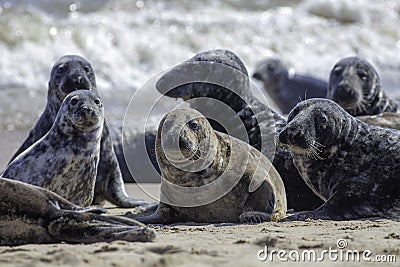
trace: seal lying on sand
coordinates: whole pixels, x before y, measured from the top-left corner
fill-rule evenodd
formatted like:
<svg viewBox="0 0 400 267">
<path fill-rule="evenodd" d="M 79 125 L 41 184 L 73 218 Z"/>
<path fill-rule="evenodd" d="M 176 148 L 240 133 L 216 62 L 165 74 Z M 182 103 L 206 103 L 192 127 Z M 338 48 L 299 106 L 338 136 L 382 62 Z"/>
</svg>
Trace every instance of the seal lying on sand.
<svg viewBox="0 0 400 267">
<path fill-rule="evenodd" d="M 165 73 L 159 80 L 156 85 L 157 90 L 164 95 L 174 98 L 180 98 L 191 101 L 190 106 L 204 114 L 208 118 L 214 116 L 223 126 L 210 119 L 211 126 L 216 130 L 227 132 L 224 127 L 230 127 L 228 131 L 230 135 L 244 141 L 248 140 L 249 144 L 259 150 L 270 159 L 282 178 L 285 185 L 289 209 L 300 210 L 310 210 L 319 206 L 323 203 L 321 199 L 313 193 L 303 180 L 295 167 L 289 150 L 281 146 L 275 147 L 271 142 L 286 124 L 286 120 L 280 115 L 259 101 L 250 91 L 249 81 L 246 68 L 238 56 L 229 50 L 213 50 L 200 53 L 187 61 L 180 64 Z M 220 107 L 226 106 L 233 110 L 233 115 Z M 268 141 L 262 145 L 265 136 Z M 232 121 L 238 117 L 239 121 Z"/>
<path fill-rule="evenodd" d="M 279 175 L 270 162 L 258 150 L 239 140 L 214 130 L 203 115 L 192 109 L 178 109 L 169 113 L 161 120 L 157 134 L 156 149 L 157 160 L 161 169 L 163 177 L 161 193 L 161 203 L 154 214 L 136 219 L 146 223 L 153 223 L 168 224 L 178 222 L 216 223 L 230 222 L 257 223 L 284 218 L 286 211 L 286 203 L 285 188 Z"/>
<path fill-rule="evenodd" d="M 327 82 L 311 76 L 296 74 L 290 74 L 288 70 L 279 59 L 273 58 L 267 58 L 257 64 L 253 77 L 263 83 L 265 91 L 268 93 L 284 114 L 288 114 L 293 107 L 302 99 L 317 98 L 325 97 L 326 95 L 328 85 Z"/>
<path fill-rule="evenodd" d="M 385 112 L 393 112 L 398 113 L 400 109 L 398 103 L 394 100 L 389 98 L 384 91 L 381 85 L 378 73 L 374 67 L 368 62 L 366 60 L 359 57 L 348 57 L 340 60 L 336 63 L 331 71 L 328 85 L 327 98 L 336 102 L 341 106 L 349 113 L 354 116 L 375 115 Z"/>
<path fill-rule="evenodd" d="M 11 161 L 48 132 L 53 124 L 58 111 L 64 99 L 69 93 L 78 89 L 96 90 L 97 92 L 94 72 L 89 62 L 83 58 L 78 56 L 69 55 L 61 58 L 56 62 L 51 71 L 51 76 L 48 87 L 48 96 L 46 107 L 38 121 L 30 132 L 28 137 L 12 158 Z M 95 197 L 93 203 L 99 204 L 106 200 L 118 206 L 125 207 L 133 207 L 148 203 L 146 202 L 129 198 L 125 191 L 123 182 L 116 156 L 113 149 L 112 142 L 106 122 L 104 122 L 103 130 L 101 139 L 100 154 L 95 187 Z"/>
<path fill-rule="evenodd" d="M 83 206 L 88 206 L 92 203 L 94 196 L 94 190 L 100 151 L 100 142 L 104 121 L 104 109 L 96 91 L 84 90 L 78 90 L 67 95 L 59 110 L 52 127 L 47 134 L 15 158 L 7 167 L 2 176 L 3 177 L 21 181 L 27 183 L 45 188 L 60 195 L 76 205 Z"/>
<path fill-rule="evenodd" d="M 155 237 L 155 232 L 140 223 L 126 218 L 115 216 L 102 216 L 91 212 L 100 213 L 105 211 L 102 207 L 92 207 L 82 208 L 71 203 L 51 191 L 17 181 L 14 181 L 0 177 L 0 245 L 13 246 L 27 244 L 54 243 L 68 242 L 69 243 L 82 243 L 109 242 L 117 240 L 123 240 L 132 242 L 137 241 L 152 241 Z"/>
<path fill-rule="evenodd" d="M 372 126 L 358 120 L 349 114 L 337 104 L 327 99 L 312 99 L 300 103 L 289 113 L 288 124 L 279 135 L 279 141 L 291 149 L 296 166 L 307 184 L 326 202 L 316 210 L 307 212 L 302 212 L 289 217 L 288 220 L 322 219 L 343 220 L 376 217 L 400 219 L 400 178 L 398 171 L 400 164 L 400 132 L 395 130 Z"/>
</svg>

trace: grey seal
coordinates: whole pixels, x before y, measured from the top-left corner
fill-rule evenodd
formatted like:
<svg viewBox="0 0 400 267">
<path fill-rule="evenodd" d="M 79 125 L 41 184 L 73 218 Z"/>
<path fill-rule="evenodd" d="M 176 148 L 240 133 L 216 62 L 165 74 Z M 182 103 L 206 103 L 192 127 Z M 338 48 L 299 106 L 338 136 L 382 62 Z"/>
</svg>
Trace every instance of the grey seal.
<svg viewBox="0 0 400 267">
<path fill-rule="evenodd" d="M 94 71 L 90 63 L 85 59 L 79 56 L 73 55 L 67 55 L 60 58 L 54 65 L 51 71 L 51 75 L 48 87 L 47 104 L 41 116 L 29 134 L 27 138 L 12 158 L 10 162 L 35 142 L 44 136 L 49 130 L 53 124 L 57 113 L 64 99 L 69 93 L 78 89 L 84 89 L 97 91 Z M 126 193 L 121 173 L 114 150 L 108 127 L 106 121 L 104 122 L 100 148 L 100 157 L 98 166 L 93 204 L 101 204 L 106 200 L 120 207 L 134 207 L 140 205 L 146 204 L 147 202 L 130 198 Z"/>
<path fill-rule="evenodd" d="M 76 205 L 83 206 L 88 206 L 92 203 L 94 196 L 94 190 L 100 152 L 100 143 L 104 121 L 104 108 L 96 91 L 86 90 L 76 90 L 67 95 L 62 104 L 55 119 L 54 123 L 49 132 L 20 154 L 8 165 L 2 175 L 3 177 L 20 181 L 45 188 L 63 197 Z"/>
<path fill-rule="evenodd" d="M 341 106 L 349 113 L 354 116 L 375 115 L 385 112 L 390 112 L 399 113 L 399 104 L 388 96 L 383 89 L 381 84 L 379 75 L 376 69 L 365 59 L 358 57 L 347 57 L 338 61 L 333 67 L 330 73 L 327 95 L 326 97 L 336 102 Z"/>
<path fill-rule="evenodd" d="M 326 96 L 328 84 L 327 82 L 318 78 L 308 75 L 289 72 L 288 68 L 282 63 L 282 61 L 276 58 L 269 57 L 258 63 L 252 76 L 254 78 L 262 82 L 265 90 L 270 96 L 284 114 L 288 114 L 295 105 L 303 99 L 316 98 L 321 98 Z"/>
<path fill-rule="evenodd" d="M 102 213 L 106 211 L 101 207 L 91 207 L 83 208 L 75 205 L 54 193 L 46 189 L 24 183 L 3 178 L 0 178 L 0 245 L 5 246 L 14 246 L 26 244 L 59 243 L 63 242 L 74 243 L 82 243 L 109 242 L 117 240 L 123 240 L 131 242 L 138 241 L 152 241 L 155 237 L 155 232 L 144 225 L 133 220 L 127 218 L 116 216 L 104 216 L 96 213 Z"/>
<path fill-rule="evenodd" d="M 398 113 L 389 112 L 385 112 L 377 115 L 367 116 L 369 115 L 361 116 L 357 116 L 356 118 L 369 124 L 378 126 L 386 128 L 390 128 L 400 130 L 400 114 Z"/>
<path fill-rule="evenodd" d="M 286 216 L 286 198 L 284 185 L 278 173 L 266 157 L 253 147 L 237 139 L 220 132 L 214 131 L 207 119 L 200 113 L 192 109 L 176 109 L 164 116 L 159 125 L 156 142 L 156 155 L 163 176 L 160 203 L 158 209 L 151 215 L 133 217 L 140 222 L 156 224 L 167 224 L 179 222 L 214 223 L 230 222 L 235 223 L 258 223 L 273 220 L 278 220 Z M 175 190 L 175 185 L 189 190 Z M 221 195 L 217 192 L 222 188 Z M 226 180 L 218 182 L 221 178 Z M 172 189 L 167 188 L 172 184 Z"/>
<path fill-rule="evenodd" d="M 296 166 L 305 181 L 326 202 L 317 209 L 292 215 L 288 220 L 322 219 L 335 220 L 347 220 L 374 217 L 400 219 L 400 178 L 398 174 L 398 169 L 400 165 L 400 132 L 395 130 L 372 126 L 358 120 L 349 114 L 335 102 L 325 99 L 311 99 L 299 103 L 289 114 L 288 123 L 279 135 L 279 141 L 291 149 Z"/>
<path fill-rule="evenodd" d="M 236 54 L 228 50 L 219 49 L 202 52 L 171 69 L 161 76 L 156 85 L 157 91 L 169 97 L 190 100 L 190 106 L 204 114 L 214 114 L 223 125 L 232 125 L 229 134 L 243 141 L 247 139 L 249 144 L 259 150 L 264 150 L 261 146 L 262 140 L 261 131 L 267 132 L 267 135 L 276 136 L 286 124 L 286 119 L 257 99 L 250 90 L 248 75 L 245 65 Z M 282 146 L 277 146 L 274 151 L 273 164 L 280 175 L 285 185 L 288 205 L 288 209 L 301 210 L 310 210 L 319 206 L 324 202 L 312 192 L 302 179 L 293 163 L 290 150 Z M 245 128 L 245 139 L 241 133 L 242 127 L 235 128 L 238 123 L 232 120 L 232 115 L 218 109 L 221 105 L 215 105 L 215 101 L 221 102 L 233 110 L 240 119 Z M 214 83 L 200 82 L 193 82 L 201 78 L 206 81 L 209 76 L 216 76 L 228 82 L 229 88 Z M 210 123 L 214 129 L 226 133 L 226 129 L 210 118 Z M 222 64 L 237 71 L 232 73 L 223 68 L 219 68 L 217 64 Z M 276 147 L 271 145 L 263 153 L 271 155 L 268 149 Z M 204 98 L 211 101 L 195 101 Z M 201 65 L 205 62 L 212 65 Z M 199 73 L 199 77 L 194 77 Z"/>
</svg>

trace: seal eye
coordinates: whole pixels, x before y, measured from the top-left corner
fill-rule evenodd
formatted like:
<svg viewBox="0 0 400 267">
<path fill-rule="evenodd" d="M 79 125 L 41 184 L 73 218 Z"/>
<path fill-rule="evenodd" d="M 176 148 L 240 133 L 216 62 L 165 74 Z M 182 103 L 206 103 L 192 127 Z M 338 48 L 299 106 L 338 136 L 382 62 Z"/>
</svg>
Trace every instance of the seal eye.
<svg viewBox="0 0 400 267">
<path fill-rule="evenodd" d="M 358 75 L 360 79 L 364 81 L 368 81 L 368 77 L 367 73 L 363 72 L 359 72 Z"/>
<path fill-rule="evenodd" d="M 188 124 L 189 128 L 193 131 L 197 131 L 199 128 L 199 124 L 198 126 L 197 122 L 193 121 L 190 121 Z"/>
<path fill-rule="evenodd" d="M 328 120 L 327 121 L 327 117 L 323 114 L 318 114 L 316 117 L 316 123 L 321 126 L 325 126 L 326 125 Z"/>
<path fill-rule="evenodd" d="M 66 67 L 62 65 L 58 67 L 57 73 L 60 74 L 65 72 L 66 68 Z"/>
<path fill-rule="evenodd" d="M 83 67 L 86 72 L 89 73 L 91 72 L 91 68 L 87 65 L 83 65 L 85 66 Z"/>
<path fill-rule="evenodd" d="M 75 105 L 78 103 L 78 99 L 76 98 L 72 98 L 70 102 L 70 104 L 74 106 Z"/>
<path fill-rule="evenodd" d="M 94 102 L 95 104 L 100 105 L 101 103 L 102 102 L 98 99 L 95 99 Z"/>
<path fill-rule="evenodd" d="M 333 70 L 334 73 L 338 75 L 340 75 L 342 73 L 343 69 L 342 67 L 338 66 L 336 66 Z"/>
</svg>

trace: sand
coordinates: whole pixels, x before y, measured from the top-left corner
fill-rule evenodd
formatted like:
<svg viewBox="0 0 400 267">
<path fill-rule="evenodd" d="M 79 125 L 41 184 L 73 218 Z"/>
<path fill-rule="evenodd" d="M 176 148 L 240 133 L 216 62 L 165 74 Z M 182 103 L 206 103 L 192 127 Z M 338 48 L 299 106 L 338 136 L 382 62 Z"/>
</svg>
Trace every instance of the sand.
<svg viewBox="0 0 400 267">
<path fill-rule="evenodd" d="M 296 266 L 322 265 L 327 266 L 341 266 L 345 263 L 351 266 L 371 266 L 378 263 L 371 261 L 382 255 L 393 255 L 394 263 L 379 263 L 379 266 L 400 266 L 400 223 L 387 220 L 335 222 L 318 220 L 306 222 L 272 222 L 255 225 L 235 225 L 231 224 L 205 225 L 192 224 L 164 226 L 152 226 L 157 232 L 156 238 L 153 242 L 145 243 L 131 243 L 123 241 L 117 241 L 110 243 L 97 243 L 88 245 L 74 244 L 28 245 L 13 247 L 0 247 L 0 266 L 138 266 L 260 266 L 291 265 L 295 263 L 289 259 L 289 254 L 294 258 L 298 254 L 315 252 L 319 258 L 323 250 L 338 250 L 338 254 L 332 254 L 330 259 L 326 252 L 324 261 L 314 262 L 307 261 L 297 262 Z M 265 250 L 266 245 L 268 252 L 282 250 L 286 251 L 287 255 L 282 255 L 288 262 L 280 261 L 275 253 L 272 261 L 268 258 L 264 261 L 259 260 L 257 255 L 260 250 Z M 128 185 L 127 190 L 132 196 L 150 199 L 148 195 L 133 185 Z M 360 262 L 346 261 L 347 250 L 359 250 Z M 117 208 L 107 205 L 110 214 L 122 214 L 130 210 Z M 153 195 L 157 195 L 158 185 L 145 185 L 147 191 Z M 338 248 L 337 243 L 340 239 L 346 240 L 347 246 L 342 250 Z M 362 259 L 362 253 L 368 250 L 372 253 L 367 255 L 371 262 Z M 335 255 L 339 255 L 339 260 L 334 261 Z M 340 250 L 344 260 L 340 261 Z M 261 253 L 261 258 L 266 255 Z"/>
</svg>

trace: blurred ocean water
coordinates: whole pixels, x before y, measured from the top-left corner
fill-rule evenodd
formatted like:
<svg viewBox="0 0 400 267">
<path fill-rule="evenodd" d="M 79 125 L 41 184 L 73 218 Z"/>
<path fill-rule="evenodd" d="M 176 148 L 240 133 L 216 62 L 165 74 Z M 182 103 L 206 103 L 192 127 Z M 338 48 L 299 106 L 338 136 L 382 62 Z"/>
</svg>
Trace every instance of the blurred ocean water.
<svg viewBox="0 0 400 267">
<path fill-rule="evenodd" d="M 364 57 L 376 66 L 386 89 L 391 95 L 400 96 L 400 0 L 258 0 L 199 0 L 195 1 L 185 0 L 120 0 L 73 1 L 55 0 L 0 0 L 0 119 L 0 131 L 3 135 L 1 142 L 17 146 L 43 109 L 50 70 L 56 60 L 64 54 L 78 54 L 88 59 L 95 69 L 99 89 L 105 100 L 108 116 L 121 119 L 131 96 L 143 83 L 157 73 L 182 61 L 201 51 L 219 48 L 231 49 L 242 58 L 250 72 L 258 61 L 267 56 L 278 56 L 288 65 L 303 73 L 310 73 L 326 80 L 334 62 L 345 56 L 356 55 Z M 13 133 L 17 130 L 22 131 L 19 135 Z"/>
</svg>

